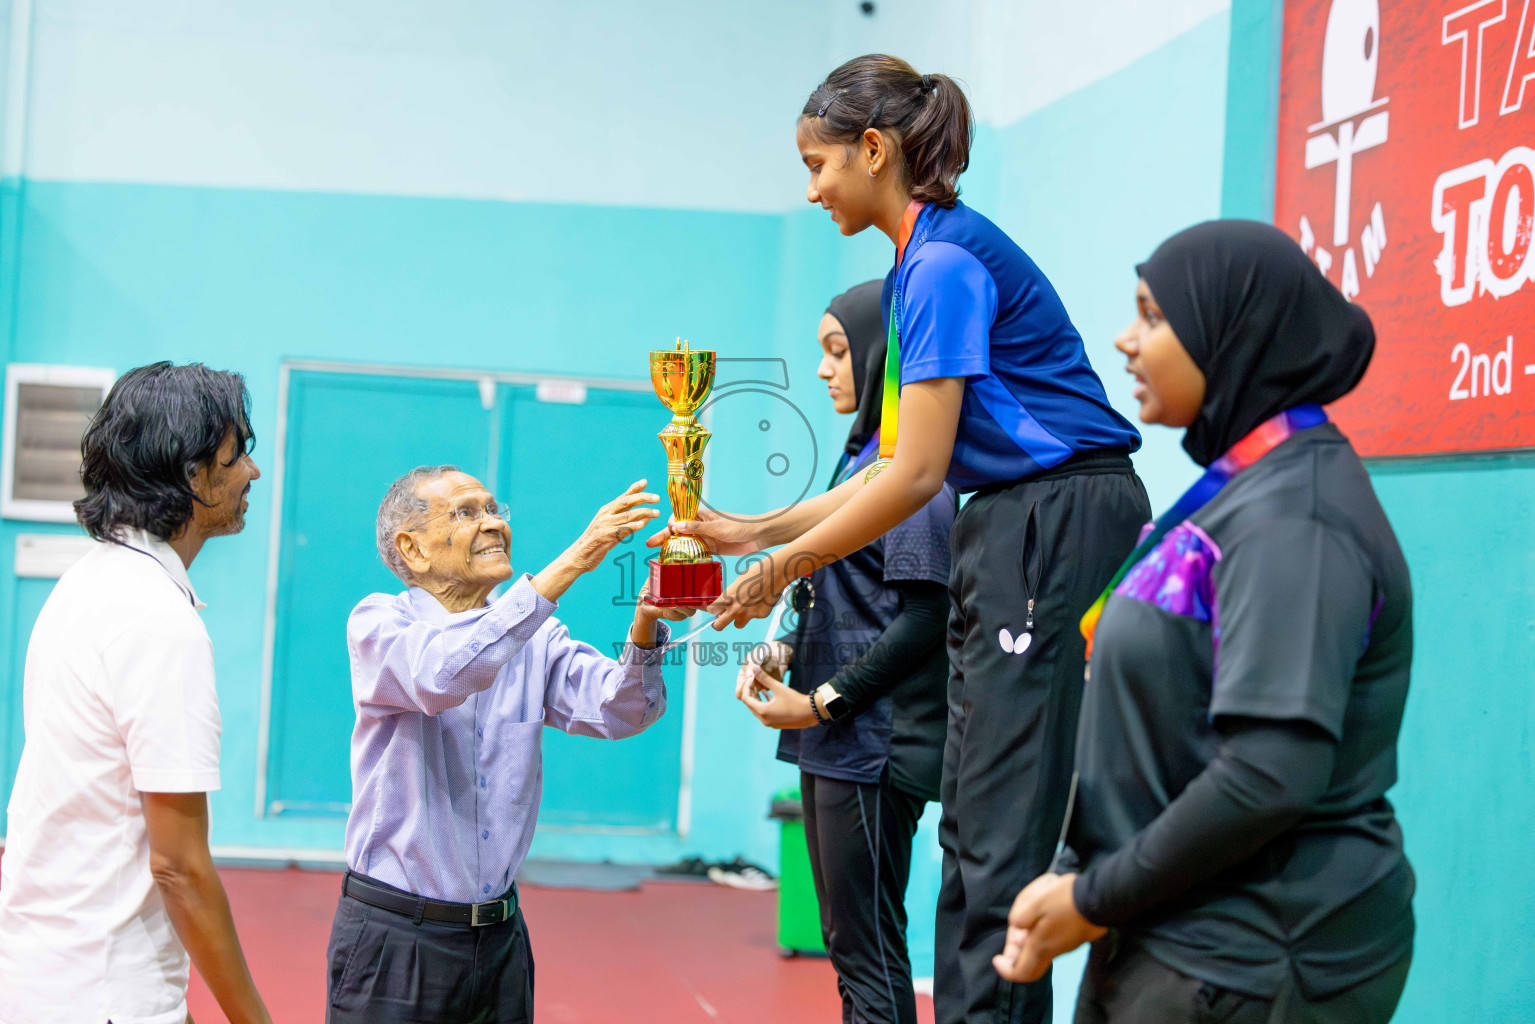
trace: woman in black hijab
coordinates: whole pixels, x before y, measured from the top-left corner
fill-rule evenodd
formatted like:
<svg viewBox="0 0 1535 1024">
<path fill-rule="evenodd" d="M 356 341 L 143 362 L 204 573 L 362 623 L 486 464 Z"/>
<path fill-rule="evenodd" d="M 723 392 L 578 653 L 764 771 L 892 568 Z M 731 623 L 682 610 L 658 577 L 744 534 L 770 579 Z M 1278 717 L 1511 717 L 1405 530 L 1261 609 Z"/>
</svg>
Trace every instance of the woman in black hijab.
<svg viewBox="0 0 1535 1024">
<path fill-rule="evenodd" d="M 947 712 L 948 661 L 944 643 L 948 615 L 949 535 L 957 505 L 954 491 L 947 486 L 923 508 L 870 545 L 797 581 L 789 596 L 796 620 L 783 638 L 762 648 L 741 671 L 736 694 L 765 725 L 782 730 L 778 758 L 799 765 L 805 830 L 826 947 L 839 978 L 845 1019 L 876 1024 L 916 1024 L 916 1003 L 906 942 L 904 902 L 914 835 L 926 801 L 938 800 Z M 881 306 L 881 281 L 870 281 L 835 298 L 822 319 L 818 338 L 824 356 L 818 371 L 838 412 L 855 412 L 853 426 L 830 484 L 833 488 L 871 464 L 878 453 L 886 337 Z M 787 686 L 780 680 L 791 665 Z"/>
<path fill-rule="evenodd" d="M 854 287 L 832 299 L 822 319 L 818 336 L 825 358 L 818 374 L 838 391 L 832 396 L 837 412 L 846 412 L 848 403 L 853 404 L 855 415 L 844 449 L 844 458 L 858 458 L 869 441 L 879 430 L 883 403 L 881 385 L 885 368 L 886 330 L 881 310 L 882 280 L 872 280 Z M 840 376 L 851 375 L 853 394 L 842 395 Z M 834 477 L 840 477 L 845 470 L 840 458 Z M 839 333 L 845 341 L 845 349 L 840 349 L 837 340 Z"/>
<path fill-rule="evenodd" d="M 1016 981 L 1040 975 L 1052 957 L 1095 939 L 1076 1009 L 1079 1024 L 1126 1021 L 1335 1022 L 1381 1024 L 1395 1013 L 1411 959 L 1413 877 L 1387 791 L 1396 780 L 1396 748 L 1413 650 L 1408 568 L 1360 459 L 1320 407 L 1352 391 L 1368 367 L 1375 337 L 1367 314 L 1344 299 L 1292 240 L 1271 225 L 1217 220 L 1173 235 L 1139 268 L 1138 317 L 1115 343 L 1128 359 L 1144 421 L 1185 428 L 1184 447 L 1207 473 L 1149 532 L 1084 624 L 1091 652 L 1076 755 L 1079 787 L 1061 858 L 1017 897 L 997 972 Z"/>
</svg>

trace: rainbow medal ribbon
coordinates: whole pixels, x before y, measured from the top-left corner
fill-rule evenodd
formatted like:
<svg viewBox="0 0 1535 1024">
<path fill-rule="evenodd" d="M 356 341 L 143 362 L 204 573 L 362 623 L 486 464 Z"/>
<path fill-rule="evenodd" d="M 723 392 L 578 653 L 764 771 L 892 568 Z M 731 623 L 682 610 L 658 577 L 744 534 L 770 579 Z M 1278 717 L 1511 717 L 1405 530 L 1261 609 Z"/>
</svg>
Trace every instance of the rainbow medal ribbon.
<svg viewBox="0 0 1535 1024">
<path fill-rule="evenodd" d="M 901 294 L 897 280 L 893 285 L 887 340 L 882 401 L 879 456 L 864 474 L 864 482 L 870 481 L 891 462 L 895 452 L 900 384 L 900 336 Z M 897 240 L 896 269 L 899 270 L 918 218 L 925 205 L 913 200 L 903 214 Z"/>
<path fill-rule="evenodd" d="M 1110 582 L 1081 619 L 1080 630 L 1087 642 L 1086 657 L 1091 659 L 1094 635 L 1105 605 L 1110 595 L 1134 566 L 1176 526 L 1186 520 L 1216 496 L 1226 484 L 1297 432 L 1320 425 L 1328 420 L 1326 412 L 1318 405 L 1302 405 L 1281 413 L 1259 425 L 1207 468 L 1205 472 L 1153 525 L 1151 529 L 1114 574 Z"/>
</svg>

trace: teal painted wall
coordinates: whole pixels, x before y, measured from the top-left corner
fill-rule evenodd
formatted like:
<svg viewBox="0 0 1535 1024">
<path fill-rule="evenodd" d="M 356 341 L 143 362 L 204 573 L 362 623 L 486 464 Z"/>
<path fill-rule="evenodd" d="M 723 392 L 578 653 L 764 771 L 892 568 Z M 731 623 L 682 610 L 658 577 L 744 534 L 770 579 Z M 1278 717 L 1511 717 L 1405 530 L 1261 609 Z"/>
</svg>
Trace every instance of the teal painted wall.
<svg viewBox="0 0 1535 1024">
<path fill-rule="evenodd" d="M 1415 906 L 1418 925 L 1413 967 L 1396 1021 L 1402 1024 L 1474 1024 L 1535 1019 L 1535 887 L 1530 884 L 1531 836 L 1535 834 L 1535 454 L 1372 462 L 1371 477 L 1406 554 L 1413 580 L 1416 643 L 1412 684 L 1399 747 L 1399 784 L 1392 792 L 1418 882 Z M 1236 0 L 1232 14 L 1230 95 L 1223 209 L 1230 216 L 1271 217 L 1279 40 L 1282 0 Z"/>
<path fill-rule="evenodd" d="M 1278 0 L 1234 0 L 1230 16 L 1230 50 L 1226 116 L 1228 144 L 1225 149 L 1222 171 L 1222 216 L 1268 221 L 1272 219 L 1277 146 L 1280 42 L 1284 4 Z"/>
<path fill-rule="evenodd" d="M 1535 459 L 1533 455 L 1372 465 L 1372 478 L 1404 549 L 1412 574 L 1416 639 L 1412 686 L 1399 747 L 1400 782 L 1393 792 L 1418 884 L 1415 908 L 1418 925 L 1413 967 L 1397 1021 L 1401 1024 L 1436 1024 L 1535 1020 L 1535 888 L 1530 882 L 1531 838 L 1535 831 Z"/>
</svg>

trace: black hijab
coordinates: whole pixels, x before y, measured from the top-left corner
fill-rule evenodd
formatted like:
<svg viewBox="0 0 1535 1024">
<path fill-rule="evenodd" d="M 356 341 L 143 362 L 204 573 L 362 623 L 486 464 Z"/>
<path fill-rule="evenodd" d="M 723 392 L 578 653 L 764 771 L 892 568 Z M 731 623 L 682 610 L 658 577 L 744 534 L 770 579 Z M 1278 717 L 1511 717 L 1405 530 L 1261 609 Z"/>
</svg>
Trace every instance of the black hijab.
<svg viewBox="0 0 1535 1024">
<path fill-rule="evenodd" d="M 887 338 L 881 302 L 882 280 L 874 280 L 856 286 L 832 299 L 827 310 L 841 325 L 848 341 L 858 408 L 844 449 L 855 458 L 880 426 L 882 412 L 883 380 Z"/>
<path fill-rule="evenodd" d="M 1254 221 L 1218 220 L 1196 225 L 1166 239 L 1138 269 L 1175 333 L 1206 379 L 1206 392 L 1199 412 L 1182 445 L 1198 464 L 1207 466 L 1264 421 L 1295 405 L 1331 403 L 1355 388 L 1369 364 L 1375 343 L 1374 329 L 1365 310 L 1347 301 L 1291 238 L 1274 226 Z"/>
</svg>

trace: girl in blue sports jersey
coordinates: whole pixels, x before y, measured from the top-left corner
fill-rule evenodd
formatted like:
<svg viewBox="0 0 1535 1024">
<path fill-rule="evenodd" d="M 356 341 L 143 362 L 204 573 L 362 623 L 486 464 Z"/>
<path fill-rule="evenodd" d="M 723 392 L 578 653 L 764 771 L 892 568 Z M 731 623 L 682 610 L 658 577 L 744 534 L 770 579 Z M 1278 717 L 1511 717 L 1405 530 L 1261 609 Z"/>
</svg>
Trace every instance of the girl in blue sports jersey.
<svg viewBox="0 0 1535 1024">
<path fill-rule="evenodd" d="M 949 713 L 941 788 L 944 867 L 937 921 L 935 1000 L 938 1023 L 1044 1021 L 1050 1017 L 1050 977 L 1025 985 L 1000 980 L 991 961 L 1002 949 L 1013 895 L 1050 866 L 1068 799 L 1086 645 L 1077 623 L 1135 544 L 1151 510 L 1128 456 L 1140 445 L 1137 431 L 1112 409 L 1073 324 L 1047 277 L 999 227 L 958 201 L 957 177 L 968 167 L 973 118 L 961 88 L 946 75 L 921 75 L 899 58 L 868 54 L 837 67 L 810 95 L 797 124 L 797 145 L 810 176 L 807 199 L 825 209 L 845 236 L 875 227 L 892 239 L 895 261 L 882 290 L 889 346 L 880 463 L 813 500 L 757 517 L 703 515 L 668 529 L 700 535 L 722 554 L 779 548 L 736 579 L 714 607 L 718 629 L 765 616 L 789 582 L 865 546 L 925 506 L 946 482 L 970 496 L 952 530 Z M 822 685 L 812 697 L 821 715 L 839 696 Z"/>
</svg>

